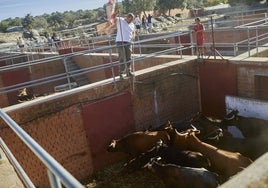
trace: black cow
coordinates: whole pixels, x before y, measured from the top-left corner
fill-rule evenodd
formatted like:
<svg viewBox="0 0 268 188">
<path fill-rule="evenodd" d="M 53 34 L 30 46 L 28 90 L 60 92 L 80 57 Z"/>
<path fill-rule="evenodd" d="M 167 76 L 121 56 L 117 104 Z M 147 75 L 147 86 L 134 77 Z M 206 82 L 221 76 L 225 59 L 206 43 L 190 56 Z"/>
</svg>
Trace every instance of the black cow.
<svg viewBox="0 0 268 188">
<path fill-rule="evenodd" d="M 146 152 L 141 154 L 127 163 L 127 167 L 129 171 L 138 169 L 140 168 L 150 161 L 150 159 L 158 156 L 162 158 L 162 160 L 166 163 L 174 164 L 187 167 L 194 167 L 199 168 L 203 167 L 208 169 L 210 166 L 210 162 L 208 158 L 199 152 L 190 151 L 188 150 L 184 150 L 178 147 L 170 146 L 165 145 L 161 140 L 157 142 L 157 143 L 152 149 Z"/>
<path fill-rule="evenodd" d="M 233 110 L 222 120 L 221 125 L 222 127 L 226 128 L 229 126 L 236 126 L 242 133 L 246 138 L 255 138 L 265 134 L 265 137 L 268 133 L 268 121 L 266 120 L 261 119 L 257 118 L 247 117 L 240 116 L 238 115 L 239 111 L 237 110 Z"/>
<path fill-rule="evenodd" d="M 167 188 L 192 188 L 196 187 L 201 188 L 214 188 L 218 186 L 220 184 L 219 177 L 217 174 L 209 171 L 204 168 L 200 168 L 182 167 L 178 165 L 170 164 L 162 164 L 157 161 L 160 159 L 153 158 L 149 163 L 144 166 L 154 173 L 155 173 L 161 178 Z"/>
</svg>

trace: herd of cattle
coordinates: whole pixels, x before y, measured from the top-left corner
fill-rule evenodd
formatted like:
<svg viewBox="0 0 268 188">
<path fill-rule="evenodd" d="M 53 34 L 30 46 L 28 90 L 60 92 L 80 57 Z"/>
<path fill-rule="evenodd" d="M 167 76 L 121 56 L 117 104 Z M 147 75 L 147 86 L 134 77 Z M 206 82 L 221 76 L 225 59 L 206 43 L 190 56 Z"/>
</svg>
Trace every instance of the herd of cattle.
<svg viewBox="0 0 268 188">
<path fill-rule="evenodd" d="M 216 120 L 205 116 L 201 113 L 196 114 L 190 121 L 185 122 L 179 126 L 169 122 L 162 128 L 158 130 L 146 131 L 140 131 L 129 134 L 117 140 L 113 139 L 107 149 L 108 152 L 123 152 L 128 154 L 129 159 L 125 166 L 128 172 L 140 169 L 148 169 L 158 175 L 162 180 L 166 187 L 200 187 L 209 188 L 218 186 L 251 164 L 256 159 L 268 151 L 268 141 L 265 137 L 268 133 L 268 121 L 260 119 L 243 117 L 238 115 L 238 111 L 235 110 L 230 113 L 222 120 Z M 230 127 L 235 127 L 240 134 L 235 134 Z"/>
</svg>

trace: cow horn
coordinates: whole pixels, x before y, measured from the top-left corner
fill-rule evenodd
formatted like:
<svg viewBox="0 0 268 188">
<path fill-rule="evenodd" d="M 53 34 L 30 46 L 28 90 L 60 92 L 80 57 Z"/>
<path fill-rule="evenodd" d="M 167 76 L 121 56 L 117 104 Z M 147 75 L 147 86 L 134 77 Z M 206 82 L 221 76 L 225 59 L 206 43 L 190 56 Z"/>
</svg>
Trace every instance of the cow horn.
<svg viewBox="0 0 268 188">
<path fill-rule="evenodd" d="M 231 120 L 235 118 L 235 115 L 230 116 L 232 117 L 224 117 L 225 120 Z"/>
<path fill-rule="evenodd" d="M 181 136 L 185 136 L 189 134 L 187 133 L 189 132 L 183 133 L 178 132 L 176 129 L 174 129 L 177 135 Z"/>
<path fill-rule="evenodd" d="M 193 124 L 189 125 L 192 127 L 194 131 L 198 130 Z"/>
</svg>

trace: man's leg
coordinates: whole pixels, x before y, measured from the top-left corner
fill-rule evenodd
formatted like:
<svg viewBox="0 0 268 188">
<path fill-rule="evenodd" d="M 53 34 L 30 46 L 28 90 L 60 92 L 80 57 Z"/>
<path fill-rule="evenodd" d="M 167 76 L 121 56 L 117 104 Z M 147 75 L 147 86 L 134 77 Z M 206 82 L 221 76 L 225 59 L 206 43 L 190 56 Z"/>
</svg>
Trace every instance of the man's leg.
<svg viewBox="0 0 268 188">
<path fill-rule="evenodd" d="M 119 75 L 121 79 L 123 76 L 123 74 L 125 70 L 125 58 L 126 60 L 125 55 L 125 51 L 124 46 L 120 45 L 119 47 L 118 45 L 118 51 L 119 67 Z"/>
<path fill-rule="evenodd" d="M 128 45 L 126 46 L 125 47 L 126 60 L 128 61 L 130 61 L 130 62 L 127 63 L 126 66 L 126 72 L 127 76 L 132 76 L 133 75 L 131 71 L 131 57 L 132 51 L 132 46 L 131 45 Z"/>
</svg>

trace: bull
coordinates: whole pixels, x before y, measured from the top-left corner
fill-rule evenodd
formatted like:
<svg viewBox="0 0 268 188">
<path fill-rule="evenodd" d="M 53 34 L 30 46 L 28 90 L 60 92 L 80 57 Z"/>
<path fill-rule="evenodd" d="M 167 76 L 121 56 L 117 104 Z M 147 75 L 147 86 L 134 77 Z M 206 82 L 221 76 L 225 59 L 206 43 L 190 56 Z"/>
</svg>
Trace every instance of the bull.
<svg viewBox="0 0 268 188">
<path fill-rule="evenodd" d="M 183 167 L 177 165 L 171 164 L 162 164 L 157 161 L 160 159 L 153 158 L 152 161 L 145 165 L 146 168 L 155 173 L 161 178 L 167 188 L 173 188 L 177 187 L 190 188 L 196 187 L 201 188 L 214 188 L 218 186 L 220 181 L 219 180 L 219 176 L 215 173 L 209 171 L 203 168 L 199 168 Z"/>
<path fill-rule="evenodd" d="M 148 131 L 142 132 L 144 131 L 139 131 L 127 135 L 119 139 L 113 139 L 107 148 L 108 153 L 109 152 L 123 152 L 127 154 L 131 157 L 136 157 L 136 156 L 149 150 L 154 147 L 157 142 L 157 141 L 162 140 L 165 144 L 169 144 L 170 139 L 169 134 L 165 131 Z"/>
<path fill-rule="evenodd" d="M 255 138 L 264 135 L 266 136 L 268 133 L 268 121 L 266 120 L 261 119 L 257 118 L 247 117 L 240 116 L 238 115 L 239 111 L 237 110 L 233 110 L 222 120 L 221 125 L 222 127 L 226 128 L 229 126 L 236 126 L 242 133 L 246 138 Z"/>
<path fill-rule="evenodd" d="M 224 178 L 227 179 L 242 170 L 248 166 L 253 162 L 250 158 L 246 157 L 241 154 L 236 152 L 232 152 L 220 149 L 216 147 L 201 141 L 194 135 L 200 133 L 200 131 L 196 129 L 188 129 L 187 131 L 180 133 L 170 125 L 167 129 L 170 135 L 170 137 L 174 146 L 182 147 L 186 149 L 190 149 L 191 150 L 200 152 L 209 158 L 209 159 L 211 163 L 211 170 L 215 171 L 216 172 Z"/>
<path fill-rule="evenodd" d="M 160 157 L 161 157 L 164 162 L 167 163 L 174 164 L 187 167 L 191 167 L 202 168 L 200 167 L 209 168 L 210 166 L 210 162 L 208 158 L 199 152 L 190 151 L 188 150 L 184 150 L 180 148 L 172 146 L 169 146 L 165 144 L 161 140 L 157 142 L 157 143 L 153 148 L 146 152 L 141 154 L 135 158 L 128 162 L 127 166 L 129 170 L 138 169 L 140 168 L 150 161 L 151 158 Z"/>
</svg>

